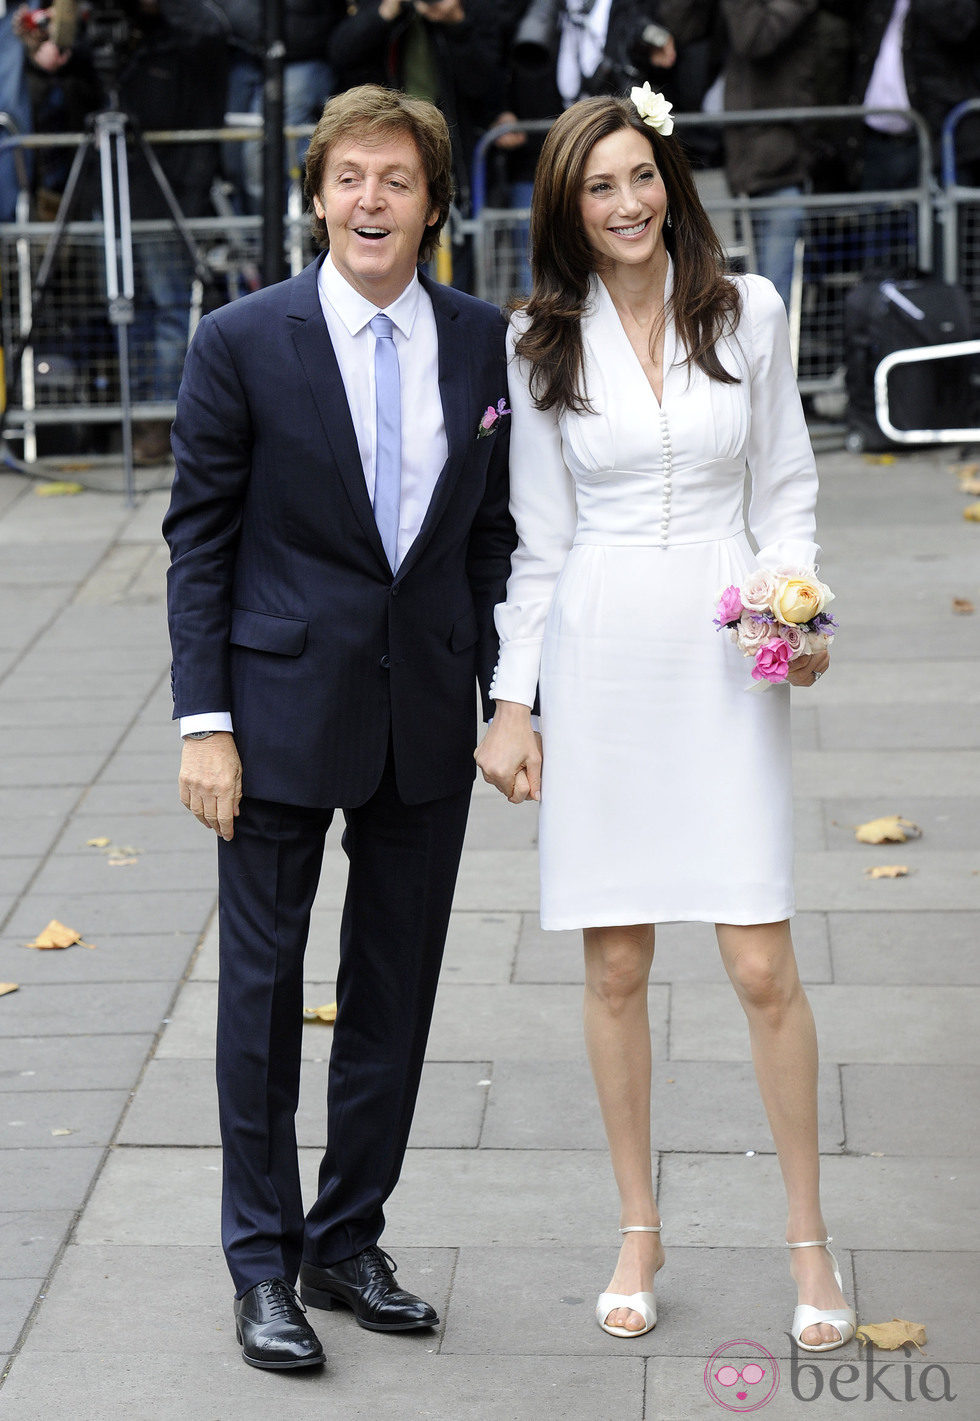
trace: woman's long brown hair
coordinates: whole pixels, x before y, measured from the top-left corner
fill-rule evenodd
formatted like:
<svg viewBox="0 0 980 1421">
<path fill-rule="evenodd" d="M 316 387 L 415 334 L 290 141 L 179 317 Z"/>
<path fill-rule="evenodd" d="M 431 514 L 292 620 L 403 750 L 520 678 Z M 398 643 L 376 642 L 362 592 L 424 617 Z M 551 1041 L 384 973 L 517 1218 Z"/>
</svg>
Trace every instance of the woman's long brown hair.
<svg viewBox="0 0 980 1421">
<path fill-rule="evenodd" d="M 663 227 L 666 246 L 675 263 L 671 313 L 687 358 L 714 380 L 737 384 L 738 378 L 723 367 L 715 347 L 720 337 L 735 330 L 742 307 L 738 286 L 724 275 L 724 252 L 699 198 L 688 161 L 676 137 L 664 138 L 644 123 L 630 100 L 601 96 L 575 103 L 556 120 L 545 140 L 536 171 L 530 222 L 532 289 L 529 300 L 517 308 L 526 311 L 527 325 L 516 342 L 516 352 L 532 366 L 531 391 L 538 409 L 585 412 L 591 409 L 583 382 L 582 317 L 586 310 L 591 277 L 596 269 L 595 256 L 585 236 L 580 209 L 584 169 L 594 144 L 615 132 L 630 127 L 648 140 L 667 192 L 672 228 Z"/>
</svg>

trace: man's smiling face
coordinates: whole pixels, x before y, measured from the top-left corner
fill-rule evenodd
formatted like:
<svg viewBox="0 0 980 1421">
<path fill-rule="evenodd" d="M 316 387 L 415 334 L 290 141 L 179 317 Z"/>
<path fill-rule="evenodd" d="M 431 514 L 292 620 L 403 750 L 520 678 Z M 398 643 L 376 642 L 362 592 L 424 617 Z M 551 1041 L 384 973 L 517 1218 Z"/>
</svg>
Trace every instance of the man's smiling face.
<svg viewBox="0 0 980 1421">
<path fill-rule="evenodd" d="M 394 301 L 410 282 L 415 271 L 420 243 L 426 227 L 438 221 L 438 213 L 430 209 L 428 187 L 422 162 L 414 141 L 409 136 L 396 134 L 376 142 L 343 139 L 331 148 L 324 169 L 320 192 L 314 199 L 315 212 L 326 222 L 332 261 L 344 278 L 367 299 L 382 308 Z"/>
</svg>

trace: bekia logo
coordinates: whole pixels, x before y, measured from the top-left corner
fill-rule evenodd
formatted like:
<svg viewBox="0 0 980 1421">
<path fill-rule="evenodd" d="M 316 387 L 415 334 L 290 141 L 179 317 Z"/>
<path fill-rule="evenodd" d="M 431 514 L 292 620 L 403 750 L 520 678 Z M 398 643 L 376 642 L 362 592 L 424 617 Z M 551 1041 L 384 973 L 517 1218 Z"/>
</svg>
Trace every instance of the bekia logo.
<svg viewBox="0 0 980 1421">
<path fill-rule="evenodd" d="M 892 1358 L 882 1361 L 871 1344 L 864 1346 L 859 1362 L 836 1360 L 832 1363 L 803 1360 L 793 1337 L 788 1333 L 791 1351 L 789 1380 L 792 1397 L 799 1402 L 816 1402 L 822 1396 L 844 1402 L 905 1401 L 949 1402 L 957 1399 L 947 1369 L 935 1363 L 919 1366 Z M 704 1370 L 704 1383 L 710 1397 L 728 1411 L 743 1414 L 761 1409 L 774 1397 L 781 1381 L 777 1360 L 764 1346 L 746 1338 L 725 1342 L 712 1353 Z M 910 1349 L 904 1348 L 906 1359 Z"/>
<path fill-rule="evenodd" d="M 725 1343 L 713 1352 L 704 1370 L 704 1382 L 709 1396 L 728 1411 L 743 1414 L 758 1410 L 771 1400 L 779 1386 L 779 1369 L 775 1358 L 760 1344 L 748 1339 L 737 1339 Z"/>
</svg>

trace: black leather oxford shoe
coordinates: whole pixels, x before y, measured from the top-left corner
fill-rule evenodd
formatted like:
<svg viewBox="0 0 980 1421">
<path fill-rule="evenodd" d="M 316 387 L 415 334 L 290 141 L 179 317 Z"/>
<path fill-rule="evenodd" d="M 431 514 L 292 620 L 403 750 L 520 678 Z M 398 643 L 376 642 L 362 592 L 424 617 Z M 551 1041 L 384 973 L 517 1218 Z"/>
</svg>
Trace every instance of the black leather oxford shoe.
<svg viewBox="0 0 980 1421">
<path fill-rule="evenodd" d="M 300 1291 L 303 1302 L 311 1306 L 328 1310 L 339 1304 L 349 1307 L 361 1327 L 376 1331 L 398 1331 L 437 1326 L 439 1319 L 434 1309 L 422 1299 L 399 1288 L 393 1276 L 396 1266 L 393 1260 L 377 1246 L 370 1246 L 351 1258 L 325 1268 L 303 1262 L 300 1272 Z"/>
<path fill-rule="evenodd" d="M 242 1354 L 246 1363 L 255 1367 L 275 1370 L 303 1367 L 323 1363 L 325 1359 L 320 1341 L 308 1322 L 294 1289 L 282 1279 L 274 1278 L 258 1283 L 234 1303 L 237 1339 L 242 1345 Z"/>
</svg>

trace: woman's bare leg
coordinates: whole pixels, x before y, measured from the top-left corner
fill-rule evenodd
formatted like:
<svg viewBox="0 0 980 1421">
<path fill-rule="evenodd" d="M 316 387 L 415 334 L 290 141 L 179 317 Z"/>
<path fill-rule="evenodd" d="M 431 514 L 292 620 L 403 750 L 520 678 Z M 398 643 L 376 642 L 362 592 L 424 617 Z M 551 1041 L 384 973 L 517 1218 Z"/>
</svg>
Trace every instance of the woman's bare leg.
<svg viewBox="0 0 980 1421">
<path fill-rule="evenodd" d="M 661 1221 L 654 1196 L 650 1134 L 651 1050 L 647 990 L 654 949 L 654 928 L 650 925 L 585 929 L 585 1038 L 621 1202 L 620 1225 L 656 1225 Z M 617 1266 L 607 1290 L 627 1295 L 650 1290 L 654 1273 L 663 1265 L 664 1255 L 658 1234 L 631 1233 L 624 1236 Z M 610 1314 L 610 1323 L 637 1331 L 646 1327 L 641 1315 L 623 1307 Z"/>
<path fill-rule="evenodd" d="M 750 926 L 716 925 L 723 962 L 746 1014 L 756 1075 L 778 1155 L 788 1203 L 787 1241 L 822 1240 L 827 1234 L 820 1203 L 817 1113 L 817 1042 L 812 1013 L 798 975 L 788 921 Z M 840 1306 L 845 1301 L 835 1281 L 825 1249 L 800 1249 L 790 1253 L 790 1269 L 799 1289 L 799 1300 L 822 1310 Z M 804 1329 L 802 1340 L 812 1344 L 839 1339 L 837 1329 L 825 1323 Z"/>
</svg>

